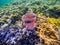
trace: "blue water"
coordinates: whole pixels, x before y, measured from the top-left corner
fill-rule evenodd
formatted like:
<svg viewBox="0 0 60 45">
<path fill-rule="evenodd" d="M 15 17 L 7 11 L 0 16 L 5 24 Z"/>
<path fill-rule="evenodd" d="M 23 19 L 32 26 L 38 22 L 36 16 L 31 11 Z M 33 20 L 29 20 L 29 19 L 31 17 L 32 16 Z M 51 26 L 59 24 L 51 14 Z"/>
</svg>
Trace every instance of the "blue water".
<svg viewBox="0 0 60 45">
<path fill-rule="evenodd" d="M 0 6 L 4 6 L 5 4 L 8 4 L 8 3 L 14 2 L 14 1 L 26 1 L 26 0 L 0 0 Z M 41 0 L 43 3 L 46 3 L 46 2 L 51 2 L 52 0 L 49 0 L 49 1 L 48 0 Z M 60 0 L 57 1 L 57 4 L 60 4 Z M 28 1 L 28 0 L 27 0 Z"/>
<path fill-rule="evenodd" d="M 0 6 L 2 6 L 11 2 L 13 1 L 11 0 L 0 0 Z"/>
</svg>

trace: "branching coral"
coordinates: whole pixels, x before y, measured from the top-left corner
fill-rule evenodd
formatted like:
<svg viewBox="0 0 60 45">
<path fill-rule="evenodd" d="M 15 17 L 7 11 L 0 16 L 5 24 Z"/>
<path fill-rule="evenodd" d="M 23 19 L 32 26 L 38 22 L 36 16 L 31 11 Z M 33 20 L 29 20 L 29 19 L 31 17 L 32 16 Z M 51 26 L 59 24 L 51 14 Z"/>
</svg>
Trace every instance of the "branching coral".
<svg viewBox="0 0 60 45">
<path fill-rule="evenodd" d="M 37 29 L 39 33 L 38 34 L 44 41 L 45 44 L 43 45 L 59 45 L 60 44 L 59 39 L 58 33 L 58 29 L 55 25 L 48 22 L 47 19 L 48 18 L 46 18 L 42 16 L 43 17 L 38 17 L 37 22 Z"/>
</svg>

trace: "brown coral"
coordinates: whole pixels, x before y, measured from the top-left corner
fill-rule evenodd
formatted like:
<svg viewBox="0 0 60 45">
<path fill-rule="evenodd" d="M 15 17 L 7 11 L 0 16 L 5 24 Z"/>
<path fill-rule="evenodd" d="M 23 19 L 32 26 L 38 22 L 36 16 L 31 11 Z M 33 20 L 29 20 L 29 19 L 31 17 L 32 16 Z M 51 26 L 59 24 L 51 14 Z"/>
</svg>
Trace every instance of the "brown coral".
<svg viewBox="0 0 60 45">
<path fill-rule="evenodd" d="M 46 18 L 42 16 L 43 17 L 38 17 L 37 21 L 37 25 L 38 35 L 43 39 L 45 44 L 43 45 L 60 45 L 58 33 L 58 29 L 55 25 L 48 22 L 47 19 L 48 18 Z"/>
</svg>

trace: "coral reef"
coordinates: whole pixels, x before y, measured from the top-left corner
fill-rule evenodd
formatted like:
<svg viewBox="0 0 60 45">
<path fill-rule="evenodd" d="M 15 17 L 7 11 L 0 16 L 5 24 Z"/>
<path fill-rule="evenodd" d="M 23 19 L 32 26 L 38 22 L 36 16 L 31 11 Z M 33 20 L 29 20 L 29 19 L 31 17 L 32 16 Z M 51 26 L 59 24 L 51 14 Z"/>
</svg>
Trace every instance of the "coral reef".
<svg viewBox="0 0 60 45">
<path fill-rule="evenodd" d="M 55 24 L 50 24 L 52 23 L 48 22 L 46 17 L 44 16 L 40 17 L 37 19 L 37 25 L 38 35 L 44 40 L 45 44 L 43 45 L 60 45 L 60 41 L 58 33 L 58 29 Z"/>
<path fill-rule="evenodd" d="M 28 0 L 30 1 L 24 0 L 18 0 L 20 1 L 16 0 L 18 1 L 13 0 L 16 1 L 10 4 L 6 4 L 5 6 L 1 7 L 0 8 L 0 37 L 1 35 L 0 40 L 1 42 L 3 39 L 3 37 L 1 41 L 1 37 L 4 36 L 5 36 L 5 32 L 7 32 L 5 30 L 9 29 L 7 30 L 11 30 L 12 31 L 9 33 L 8 34 L 12 33 L 13 31 L 13 33 L 17 30 L 16 27 L 17 25 L 17 29 L 18 27 L 20 31 L 20 29 L 23 29 L 24 27 L 23 23 L 21 19 L 24 14 L 29 11 L 33 11 L 31 12 L 38 14 L 36 15 L 37 17 L 36 28 L 35 26 L 36 29 L 35 30 L 37 30 L 37 35 L 35 35 L 40 37 L 40 43 L 36 45 L 60 45 L 60 37 L 59 39 L 60 35 L 59 37 L 60 33 L 60 1 L 55 0 L 51 1 L 53 0 L 50 1 L 50 0 L 48 2 L 44 2 L 43 0 L 42 1 L 38 0 L 32 1 L 34 0 Z M 26 35 L 24 33 L 23 37 L 24 36 L 23 38 L 25 38 L 21 40 L 27 41 L 29 41 L 30 39 L 30 43 L 31 45 L 34 45 L 32 44 L 31 43 L 34 43 L 35 39 L 33 42 L 31 40 L 32 40 L 37 37 L 32 36 L 36 33 L 33 34 L 34 30 L 33 32 L 31 31 L 30 33 L 32 32 L 33 35 L 28 36 L 27 34 L 29 34 L 28 31 Z M 21 42 L 20 40 L 16 42 L 19 43 L 15 45 L 20 45 L 20 41 Z M 20 38 L 17 32 L 17 36 L 14 36 Z M 5 42 L 4 42 L 1 44 L 0 45 L 2 45 L 4 43 L 5 45 Z M 25 30 L 26 29 L 24 29 L 23 33 Z M 15 38 L 12 36 L 10 36 L 14 38 L 13 39 Z M 15 27 L 13 27 L 14 25 L 15 25 Z M 31 36 L 31 38 L 27 38 L 30 37 Z M 25 42 L 23 43 L 28 43 L 26 42 Z M 29 26 L 30 28 L 30 23 Z M 6 29 L 4 29 L 5 27 Z M 15 33 L 14 35 L 16 35 Z M 32 24 L 33 26 L 33 23 Z M 28 28 L 28 25 L 27 26 Z M 9 28 L 6 28 L 7 27 Z M 11 26 L 11 29 L 10 28 Z M 19 33 L 20 35 L 20 32 Z M 12 39 L 11 40 L 12 42 Z"/>
</svg>

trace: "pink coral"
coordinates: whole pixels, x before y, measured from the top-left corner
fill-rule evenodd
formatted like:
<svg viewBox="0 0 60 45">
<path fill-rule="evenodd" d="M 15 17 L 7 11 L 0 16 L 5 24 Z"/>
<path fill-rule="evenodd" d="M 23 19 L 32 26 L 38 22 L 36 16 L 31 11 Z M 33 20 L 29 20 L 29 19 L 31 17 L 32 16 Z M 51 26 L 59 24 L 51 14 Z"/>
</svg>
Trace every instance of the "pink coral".
<svg viewBox="0 0 60 45">
<path fill-rule="evenodd" d="M 25 25 L 25 28 L 30 29 L 31 29 L 35 28 L 36 20 L 36 14 L 32 13 L 26 13 L 26 14 L 22 16 L 23 25 Z"/>
</svg>

